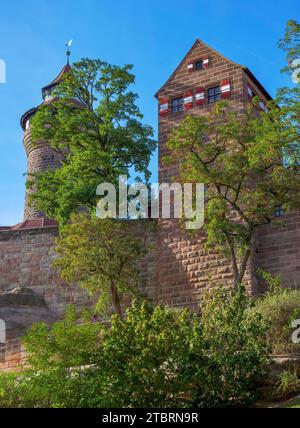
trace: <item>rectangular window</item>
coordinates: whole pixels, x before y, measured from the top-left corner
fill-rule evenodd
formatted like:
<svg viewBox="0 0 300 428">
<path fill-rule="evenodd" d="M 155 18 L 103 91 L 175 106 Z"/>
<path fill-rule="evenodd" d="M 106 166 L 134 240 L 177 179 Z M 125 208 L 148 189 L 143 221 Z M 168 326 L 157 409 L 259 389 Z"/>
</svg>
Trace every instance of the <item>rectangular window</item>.
<svg viewBox="0 0 300 428">
<path fill-rule="evenodd" d="M 173 113 L 174 113 L 178 112 L 183 111 L 183 103 L 184 105 L 183 97 L 179 97 L 179 98 L 172 99 L 171 104 L 171 109 Z"/>
<path fill-rule="evenodd" d="M 220 100 L 221 96 L 220 86 L 215 86 L 217 87 L 209 88 L 208 91 L 208 102 L 211 103 L 215 102 L 219 100 Z"/>
<path fill-rule="evenodd" d="M 250 87 L 247 88 L 249 98 L 254 99 L 252 98 L 256 97 L 256 95 L 252 88 Z"/>
<path fill-rule="evenodd" d="M 284 208 L 283 210 L 282 206 L 279 206 L 275 208 L 275 217 L 280 217 L 284 216 Z"/>
<path fill-rule="evenodd" d="M 200 70 L 203 69 L 203 60 L 200 60 L 195 63 L 195 68 L 196 70 Z"/>
</svg>

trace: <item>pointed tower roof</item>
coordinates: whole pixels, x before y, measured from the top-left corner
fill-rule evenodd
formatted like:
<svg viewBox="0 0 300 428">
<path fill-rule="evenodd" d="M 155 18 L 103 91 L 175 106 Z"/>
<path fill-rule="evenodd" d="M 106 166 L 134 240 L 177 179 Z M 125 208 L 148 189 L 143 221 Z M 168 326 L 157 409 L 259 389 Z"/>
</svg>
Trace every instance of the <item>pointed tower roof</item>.
<svg viewBox="0 0 300 428">
<path fill-rule="evenodd" d="M 198 45 L 204 46 L 211 51 L 220 56 L 225 60 L 237 66 L 241 67 L 250 78 L 259 88 L 268 100 L 272 100 L 271 96 L 264 87 L 248 68 L 248 67 L 237 63 L 224 56 L 223 54 L 212 48 L 201 40 L 197 38 L 192 46 L 179 64 L 167 80 L 157 92 L 156 91 L 155 97 L 158 98 L 159 94 L 168 84 L 173 78 L 182 66 L 186 61 L 188 57 Z"/>
<path fill-rule="evenodd" d="M 42 88 L 42 93 L 47 90 L 50 89 L 55 86 L 59 83 L 60 83 L 64 75 L 68 73 L 70 71 L 71 67 L 69 64 L 66 64 L 62 69 L 56 78 L 50 83 Z"/>
<path fill-rule="evenodd" d="M 51 91 L 51 89 L 54 89 L 56 85 L 58 85 L 61 81 L 64 75 L 70 71 L 71 67 L 68 63 L 64 65 L 64 66 L 60 72 L 54 80 L 50 83 L 42 88 L 43 103 L 41 104 L 47 104 L 53 100 L 45 100 L 45 96 L 47 91 Z M 21 116 L 20 122 L 22 129 L 25 130 L 27 120 L 36 113 L 38 107 L 35 107 L 30 109 Z"/>
</svg>

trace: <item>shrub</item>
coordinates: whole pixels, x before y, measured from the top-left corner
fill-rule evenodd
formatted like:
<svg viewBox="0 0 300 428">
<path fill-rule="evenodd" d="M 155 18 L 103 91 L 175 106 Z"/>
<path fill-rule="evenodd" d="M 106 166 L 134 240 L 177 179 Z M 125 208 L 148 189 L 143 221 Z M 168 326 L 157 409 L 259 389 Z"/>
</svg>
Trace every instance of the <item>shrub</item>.
<svg viewBox="0 0 300 428">
<path fill-rule="evenodd" d="M 291 370 L 286 370 L 279 374 L 278 376 L 278 380 L 275 386 L 275 392 L 278 398 L 281 399 L 285 399 L 289 398 L 295 394 L 300 392 L 300 380 L 297 375 L 297 370 L 295 369 L 293 373 Z"/>
<path fill-rule="evenodd" d="M 292 335 L 293 329 L 291 324 L 293 320 L 300 318 L 300 290 L 284 289 L 281 286 L 279 277 L 273 278 L 268 274 L 264 274 L 264 278 L 267 282 L 270 290 L 263 296 L 256 300 L 253 312 L 261 315 L 268 327 L 267 337 L 273 354 L 298 353 L 300 352 L 299 344 L 294 344 L 292 341 Z"/>
<path fill-rule="evenodd" d="M 251 301 L 246 292 L 244 286 L 240 286 L 237 292 L 220 288 L 214 288 L 208 293 L 201 306 L 203 333 L 212 366 L 208 373 L 206 397 L 203 397 L 203 403 L 215 406 L 226 406 L 251 404 L 258 396 L 257 385 L 256 381 L 267 375 L 269 364 L 269 348 L 266 342 L 266 327 L 262 320 L 261 315 L 249 312 Z"/>
<path fill-rule="evenodd" d="M 9 378 L 4 374 L 0 378 L 0 406 L 5 407 L 16 405 L 20 407 L 218 407 L 247 405 L 254 401 L 257 395 L 256 378 L 264 375 L 269 362 L 264 327 L 258 314 L 249 313 L 248 309 L 250 302 L 242 286 L 236 293 L 218 288 L 208 294 L 201 307 L 201 316 L 192 314 L 187 310 L 176 310 L 163 306 L 152 307 L 146 302 L 134 302 L 127 311 L 126 316 L 114 315 L 109 325 L 88 322 L 78 326 L 72 313 L 63 321 L 56 323 L 50 328 L 42 324 L 33 327 L 24 340 L 29 356 L 30 368 L 24 368 L 16 375 Z M 7 398 L 11 390 L 15 391 L 11 399 Z"/>
<path fill-rule="evenodd" d="M 91 369 L 88 368 L 92 361 L 92 357 L 99 346 L 103 330 L 103 325 L 96 323 L 87 323 L 77 324 L 75 312 L 70 306 L 67 310 L 65 319 L 54 324 L 51 328 L 43 323 L 35 324 L 23 339 L 28 355 L 28 367 L 23 367 L 18 373 L 0 373 L 0 407 L 80 407 L 81 398 L 86 394 Z M 87 366 L 87 372 L 85 377 L 80 376 L 82 366 Z"/>
</svg>

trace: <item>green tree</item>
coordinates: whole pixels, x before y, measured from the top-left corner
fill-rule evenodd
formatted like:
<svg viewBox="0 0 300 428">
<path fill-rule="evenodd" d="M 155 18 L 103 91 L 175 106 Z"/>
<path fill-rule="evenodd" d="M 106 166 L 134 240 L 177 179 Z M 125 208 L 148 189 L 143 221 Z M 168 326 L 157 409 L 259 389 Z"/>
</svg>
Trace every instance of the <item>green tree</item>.
<svg viewBox="0 0 300 428">
<path fill-rule="evenodd" d="M 300 155 L 300 86 L 300 64 L 293 62 L 296 58 L 300 62 L 300 25 L 292 20 L 288 22 L 284 37 L 278 45 L 286 51 L 288 64 L 283 71 L 299 77 L 290 87 L 279 89 L 277 101 L 268 103 L 266 111 L 257 113 L 256 109 L 251 106 L 242 113 L 231 112 L 226 103 L 219 103 L 213 113 L 206 117 L 189 116 L 175 129 L 168 142 L 170 151 L 169 162 L 179 162 L 180 168 L 179 175 L 183 181 L 201 182 L 206 185 L 207 197 L 205 228 L 208 236 L 207 246 L 216 248 L 224 252 L 231 260 L 235 286 L 243 280 L 256 232 L 260 226 L 275 221 L 274 214 L 276 207 L 283 207 L 286 211 L 300 207 L 299 197 L 300 183 L 299 165 Z"/>
<path fill-rule="evenodd" d="M 146 234 L 133 234 L 131 221 L 110 219 L 101 219 L 83 214 L 72 217 L 70 223 L 64 227 L 56 243 L 56 253 L 58 257 L 54 262 L 54 267 L 58 268 L 62 278 L 69 282 L 77 282 L 91 294 L 100 296 L 97 305 L 97 310 L 105 310 L 111 306 L 114 312 L 121 314 L 122 310 L 121 305 L 122 297 L 138 296 L 141 281 L 137 265 L 139 258 L 146 253 Z"/>
<path fill-rule="evenodd" d="M 291 84 L 287 87 L 280 88 L 277 95 L 277 99 L 280 106 L 284 123 L 289 132 L 288 140 L 290 143 L 291 150 L 286 152 L 285 155 L 288 162 L 291 157 L 293 162 L 293 153 L 297 148 L 299 152 L 300 134 L 300 24 L 294 20 L 290 20 L 287 24 L 284 36 L 279 42 L 279 46 L 286 54 L 287 65 L 281 71 L 291 77 Z"/>
<path fill-rule="evenodd" d="M 31 195 L 31 202 L 48 216 L 64 224 L 68 221 L 72 213 L 83 207 L 94 211 L 96 204 L 96 188 L 100 183 L 109 182 L 118 185 L 118 175 L 124 174 L 129 176 L 133 169 L 147 180 L 150 175 L 148 164 L 156 144 L 152 138 L 153 134 L 152 128 L 141 123 L 142 116 L 136 104 L 137 95 L 130 90 L 130 86 L 134 84 L 135 78 L 131 72 L 132 66 L 128 65 L 121 67 L 111 65 L 99 60 L 84 59 L 75 63 L 57 87 L 54 101 L 40 107 L 32 120 L 32 142 L 39 145 L 39 141 L 47 141 L 52 149 L 61 156 L 61 168 L 33 174 L 29 177 L 28 186 L 34 190 Z"/>
<path fill-rule="evenodd" d="M 201 323 L 203 330 L 203 335 L 209 355 L 209 364 L 206 374 L 206 387 L 202 396 L 203 406 L 220 406 L 224 407 L 249 404 L 255 401 L 259 396 L 257 381 L 264 379 L 268 376 L 270 359 L 270 348 L 266 340 L 266 333 L 269 327 L 260 314 L 252 312 L 253 302 L 243 285 L 239 285 L 237 291 L 217 286 L 208 291 L 200 305 L 201 317 Z"/>
<path fill-rule="evenodd" d="M 22 340 L 27 352 L 27 366 L 21 368 L 19 372 L 0 373 L 0 407 L 41 407 L 45 408 L 58 407 L 81 407 L 81 403 L 86 395 L 88 390 L 91 395 L 96 392 L 91 389 L 89 379 L 92 374 L 93 369 L 91 365 L 93 361 L 93 355 L 99 348 L 102 341 L 103 327 L 100 323 L 91 323 L 87 312 L 83 317 L 82 322 L 78 323 L 74 309 L 70 306 L 67 310 L 65 319 L 57 322 L 51 327 L 43 323 L 34 325 Z M 81 367 L 86 367 L 86 378 L 81 377 Z M 93 387 L 97 387 L 96 381 Z"/>
<path fill-rule="evenodd" d="M 229 111 L 226 103 L 221 102 L 210 115 L 205 117 L 189 116 L 183 120 L 170 136 L 168 144 L 171 154 L 166 161 L 179 162 L 180 168 L 179 175 L 182 182 L 200 182 L 205 184 L 207 192 L 206 215 L 204 227 L 208 236 L 207 245 L 222 251 L 231 258 L 235 286 L 242 282 L 251 252 L 254 237 L 259 226 L 274 221 L 275 208 L 282 205 L 286 209 L 300 206 L 298 195 L 300 190 L 299 151 L 295 145 L 290 145 L 290 130 L 282 119 L 280 110 L 272 102 L 268 106 L 268 111 L 258 115 L 252 106 L 242 114 Z M 284 165 L 282 158 L 282 151 L 290 153 L 289 166 Z"/>
</svg>

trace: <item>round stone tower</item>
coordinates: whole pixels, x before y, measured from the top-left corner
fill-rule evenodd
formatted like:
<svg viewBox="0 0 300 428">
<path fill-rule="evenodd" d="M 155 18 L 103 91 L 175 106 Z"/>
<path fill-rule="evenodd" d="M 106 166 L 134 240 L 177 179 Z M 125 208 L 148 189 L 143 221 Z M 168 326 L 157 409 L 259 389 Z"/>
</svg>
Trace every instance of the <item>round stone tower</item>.
<svg viewBox="0 0 300 428">
<path fill-rule="evenodd" d="M 49 169 L 53 169 L 60 166 L 60 159 L 59 154 L 52 150 L 46 141 L 41 141 L 32 145 L 30 127 L 30 121 L 38 109 L 38 106 L 29 110 L 22 116 L 20 121 L 24 134 L 23 142 L 27 157 L 27 177 L 29 180 L 31 174 Z M 42 95 L 43 101 L 41 105 L 45 105 L 49 104 L 54 100 L 53 91 L 60 82 L 64 74 L 70 70 L 70 65 L 66 64 L 56 78 L 49 84 L 42 88 Z M 25 195 L 24 220 L 30 220 L 44 217 L 43 213 L 37 210 L 34 206 L 30 206 L 28 198 L 30 190 L 27 189 Z"/>
</svg>

